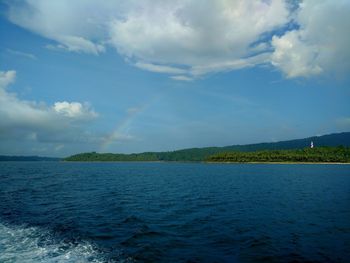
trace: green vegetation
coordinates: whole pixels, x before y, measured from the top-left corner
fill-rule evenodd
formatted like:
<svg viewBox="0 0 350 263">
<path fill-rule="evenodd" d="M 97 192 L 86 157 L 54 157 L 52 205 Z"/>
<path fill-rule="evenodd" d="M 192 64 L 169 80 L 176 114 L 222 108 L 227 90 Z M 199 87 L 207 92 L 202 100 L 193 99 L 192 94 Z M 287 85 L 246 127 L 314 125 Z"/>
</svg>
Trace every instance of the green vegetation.
<svg viewBox="0 0 350 263">
<path fill-rule="evenodd" d="M 189 149 L 187 150 L 182 150 L 170 152 L 148 152 L 136 154 L 123 154 L 101 153 L 92 152 L 90 153 L 83 153 L 71 156 L 64 159 L 66 161 L 203 161 L 211 155 L 218 152 L 205 149 Z"/>
<path fill-rule="evenodd" d="M 296 150 L 270 150 L 250 152 L 233 152 L 221 153 L 211 156 L 206 160 L 209 162 L 275 162 L 313 162 L 346 163 L 350 163 L 350 148 L 341 147 L 330 147 L 308 148 Z"/>
<path fill-rule="evenodd" d="M 62 159 L 60 158 L 45 157 L 35 156 L 12 156 L 0 155 L 0 161 L 17 161 L 15 162 L 22 161 L 31 161 L 29 162 L 38 161 L 59 161 Z"/>
<path fill-rule="evenodd" d="M 210 156 L 208 151 L 204 151 L 197 155 L 198 151 L 189 151 L 187 150 L 171 152 L 164 152 L 154 153 L 150 152 L 137 154 L 114 154 L 108 153 L 100 154 L 95 152 L 78 154 L 64 159 L 66 161 L 197 161 L 220 162 L 340 162 L 345 163 L 350 162 L 350 148 L 341 147 L 322 147 L 311 149 L 309 148 L 293 150 L 269 150 L 249 152 L 240 152 L 240 151 L 216 153 Z"/>
<path fill-rule="evenodd" d="M 302 162 L 298 156 L 305 155 L 309 156 L 308 150 L 299 150 L 310 145 L 311 140 L 317 146 L 313 150 L 312 154 L 322 150 L 324 146 L 335 147 L 339 145 L 343 145 L 346 147 L 350 147 L 350 132 L 346 132 L 344 133 L 340 133 L 294 140 L 276 142 L 272 143 L 264 143 L 244 145 L 237 145 L 222 147 L 193 148 L 166 152 L 149 152 L 133 154 L 123 154 L 101 153 L 92 152 L 90 153 L 83 153 L 71 156 L 64 159 L 66 161 L 186 161 L 191 162 L 211 160 L 212 161 L 219 161 L 220 157 L 223 161 L 227 161 L 224 156 L 234 153 L 234 155 L 240 154 L 239 160 L 248 160 L 253 159 L 263 161 L 298 161 Z M 281 156 L 276 155 L 276 151 L 280 153 L 280 150 L 288 150 L 284 154 L 290 157 Z M 339 159 L 342 156 L 335 153 L 328 152 L 329 155 Z M 257 151 L 259 151 L 262 159 L 256 159 Z M 232 157 L 231 161 L 234 161 L 236 157 Z M 317 161 L 328 161 L 323 159 L 321 160 L 314 160 Z M 307 151 L 304 153 L 300 153 L 300 151 Z M 316 154 L 314 158 L 317 159 Z M 296 157 L 294 159 L 290 156 Z M 329 147 L 328 151 L 331 151 Z M 296 152 L 295 156 L 293 154 Z"/>
<path fill-rule="evenodd" d="M 88 161 L 86 162 L 95 161 L 146 161 L 158 161 L 158 160 L 157 156 L 153 153 L 131 154 L 120 154 L 104 153 L 100 153 L 92 152 L 90 153 L 83 153 L 71 156 L 64 159 L 64 161 Z"/>
</svg>

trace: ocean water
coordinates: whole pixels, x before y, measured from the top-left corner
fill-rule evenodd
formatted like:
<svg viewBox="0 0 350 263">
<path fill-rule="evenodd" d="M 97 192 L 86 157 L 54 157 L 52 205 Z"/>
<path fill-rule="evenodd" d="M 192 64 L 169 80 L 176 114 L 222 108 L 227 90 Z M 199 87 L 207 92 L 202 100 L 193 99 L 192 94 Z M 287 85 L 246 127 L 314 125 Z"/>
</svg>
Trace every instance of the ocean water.
<svg viewBox="0 0 350 263">
<path fill-rule="evenodd" d="M 159 163 L 75 163 L 53 162 L 1 162 L 0 167 L 0 262 L 193 262 L 350 262 L 350 165 L 290 165 L 242 164 Z"/>
</svg>

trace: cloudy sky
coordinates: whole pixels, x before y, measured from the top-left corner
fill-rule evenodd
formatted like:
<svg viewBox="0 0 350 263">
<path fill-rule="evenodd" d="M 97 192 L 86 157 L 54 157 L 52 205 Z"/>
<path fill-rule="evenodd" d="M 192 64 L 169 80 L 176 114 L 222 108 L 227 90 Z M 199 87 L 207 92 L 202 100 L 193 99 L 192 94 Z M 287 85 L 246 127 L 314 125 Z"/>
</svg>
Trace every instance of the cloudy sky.
<svg viewBox="0 0 350 263">
<path fill-rule="evenodd" d="M 172 150 L 192 147 L 219 146 L 283 140 L 350 130 L 350 0 L 344 0 L 169 0 L 105 0 L 62 0 L 58 1 L 36 0 L 2 0 L 0 7 L 0 154 L 19 155 L 63 156 L 86 151 L 131 153 L 135 152 Z"/>
</svg>

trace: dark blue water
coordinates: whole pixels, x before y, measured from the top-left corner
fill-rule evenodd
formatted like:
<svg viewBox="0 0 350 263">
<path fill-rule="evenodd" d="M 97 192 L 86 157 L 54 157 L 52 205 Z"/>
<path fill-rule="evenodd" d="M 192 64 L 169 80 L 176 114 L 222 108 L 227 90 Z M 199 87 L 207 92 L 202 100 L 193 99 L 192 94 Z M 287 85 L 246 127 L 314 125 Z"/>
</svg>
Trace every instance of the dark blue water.
<svg viewBox="0 0 350 263">
<path fill-rule="evenodd" d="M 169 163 L 104 163 L 6 162 L 0 164 L 0 262 L 306 262 L 349 262 L 350 256 L 350 165 L 329 165 L 193 164 Z"/>
</svg>

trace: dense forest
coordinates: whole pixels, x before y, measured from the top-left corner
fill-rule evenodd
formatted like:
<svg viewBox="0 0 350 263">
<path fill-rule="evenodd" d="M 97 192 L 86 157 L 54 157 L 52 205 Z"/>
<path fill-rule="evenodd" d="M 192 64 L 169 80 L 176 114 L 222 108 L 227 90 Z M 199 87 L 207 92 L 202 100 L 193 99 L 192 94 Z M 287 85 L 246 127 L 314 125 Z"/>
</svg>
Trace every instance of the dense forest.
<svg viewBox="0 0 350 263">
<path fill-rule="evenodd" d="M 335 147 L 342 144 L 345 147 L 350 147 L 350 132 L 345 133 L 342 133 L 311 137 L 307 138 L 269 143 L 264 143 L 244 145 L 237 145 L 222 147 L 216 147 L 194 148 L 164 152 L 149 152 L 129 154 L 98 153 L 94 152 L 77 154 L 63 159 L 66 161 L 187 161 L 191 162 L 196 161 L 203 161 L 207 160 L 213 156 L 230 152 L 242 152 L 242 154 L 246 152 L 267 151 L 267 150 L 272 152 L 278 150 L 295 150 L 302 149 L 309 146 L 312 140 L 317 148 L 326 146 L 331 147 Z"/>
<path fill-rule="evenodd" d="M 350 162 L 350 148 L 341 146 L 339 147 L 322 147 L 310 149 L 310 148 L 291 150 L 269 150 L 249 152 L 239 152 L 241 151 L 217 153 L 207 157 L 199 156 L 193 156 L 186 152 L 181 156 L 181 152 L 157 153 L 125 154 L 113 154 L 109 153 L 101 154 L 95 152 L 79 154 L 66 158 L 65 161 L 197 161 L 220 162 L 344 162 Z"/>
<path fill-rule="evenodd" d="M 339 146 L 341 147 L 329 147 L 309 148 L 294 150 L 270 150 L 250 152 L 232 152 L 222 153 L 216 154 L 207 158 L 207 162 L 329 162 L 350 163 L 350 148 Z"/>
<path fill-rule="evenodd" d="M 201 152 L 195 151 L 181 150 L 183 151 L 165 152 L 148 152 L 136 154 L 123 154 L 101 153 L 92 152 L 90 153 L 83 153 L 75 155 L 69 157 L 64 159 L 66 161 L 203 161 L 211 155 L 206 151 Z M 213 154 L 217 152 L 213 152 Z"/>
</svg>

